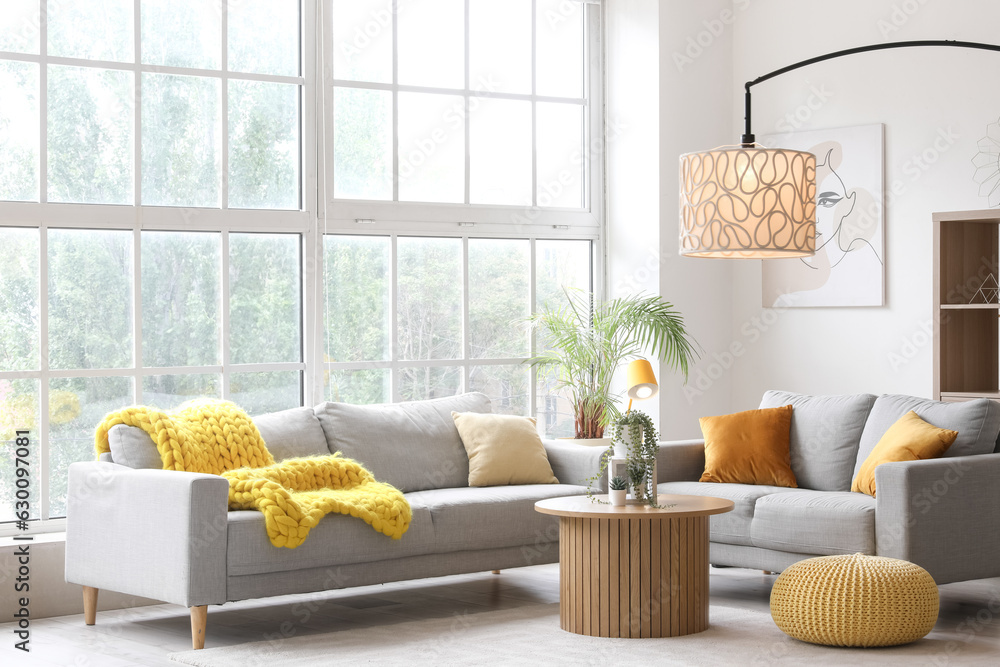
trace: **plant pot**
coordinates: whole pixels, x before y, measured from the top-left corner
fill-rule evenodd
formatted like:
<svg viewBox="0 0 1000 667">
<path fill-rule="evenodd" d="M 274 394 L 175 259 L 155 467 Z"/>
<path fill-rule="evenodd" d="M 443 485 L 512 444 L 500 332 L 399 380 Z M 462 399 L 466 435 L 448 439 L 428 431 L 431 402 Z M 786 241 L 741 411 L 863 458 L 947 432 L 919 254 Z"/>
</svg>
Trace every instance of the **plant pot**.
<svg viewBox="0 0 1000 667">
<path fill-rule="evenodd" d="M 612 506 L 622 506 L 626 505 L 626 496 L 627 492 L 625 489 L 617 490 L 611 489 L 608 494 L 609 501 Z"/>
<path fill-rule="evenodd" d="M 632 440 L 632 435 L 631 430 L 633 427 L 627 426 L 623 426 L 621 430 L 621 440 L 614 439 L 614 456 L 625 458 L 629 458 L 629 450 Z M 642 437 L 642 426 L 636 427 L 638 434 L 638 439 L 641 443 Z"/>
</svg>

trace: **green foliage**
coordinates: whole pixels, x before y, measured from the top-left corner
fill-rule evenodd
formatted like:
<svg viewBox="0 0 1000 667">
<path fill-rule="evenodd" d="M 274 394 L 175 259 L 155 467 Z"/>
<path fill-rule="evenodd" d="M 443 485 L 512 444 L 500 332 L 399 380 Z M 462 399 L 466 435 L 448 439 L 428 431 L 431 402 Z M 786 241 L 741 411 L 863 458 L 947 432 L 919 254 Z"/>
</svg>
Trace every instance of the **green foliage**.
<svg viewBox="0 0 1000 667">
<path fill-rule="evenodd" d="M 134 98 L 132 74 L 122 71 L 50 65 L 48 69 L 48 195 L 50 201 L 61 202 L 133 204 L 132 170 L 133 156 L 133 131 L 132 102 Z"/>
<path fill-rule="evenodd" d="M 229 188 L 229 203 L 232 208 L 264 208 L 299 209 L 299 181 L 298 86 L 279 83 L 229 80 Z"/>
<path fill-rule="evenodd" d="M 48 315 L 49 321 L 49 365 L 55 369 L 98 368 L 126 368 L 132 365 L 132 233 L 124 231 L 82 230 L 50 230 L 49 235 Z M 100 290 L 89 279 L 99 277 Z"/>
<path fill-rule="evenodd" d="M 627 457 L 627 468 L 635 498 L 646 502 L 653 507 L 666 507 L 657 504 L 656 481 L 652 477 L 659 448 L 657 432 L 650 417 L 641 411 L 630 411 L 617 419 L 614 424 L 613 442 L 622 442 L 626 445 Z M 627 442 L 624 436 L 626 426 L 628 435 Z"/>
<path fill-rule="evenodd" d="M 220 203 L 221 143 L 221 117 L 220 112 L 221 82 L 215 79 L 154 73 L 142 73 L 142 200 L 145 205 L 218 207 Z"/>
<path fill-rule="evenodd" d="M 697 355 L 694 341 L 687 335 L 682 317 L 671 304 L 656 296 L 629 296 L 602 303 L 593 303 L 592 296 L 579 290 L 565 290 L 566 303 L 557 307 L 548 306 L 530 318 L 531 323 L 544 337 L 551 348 L 529 360 L 532 365 L 554 365 L 560 368 L 560 385 L 569 389 L 575 413 L 577 439 L 602 437 L 605 427 L 619 416 L 617 405 L 618 396 L 610 390 L 614 373 L 627 359 L 641 356 L 646 348 L 651 350 L 654 356 L 682 373 L 686 380 L 689 364 Z"/>
<path fill-rule="evenodd" d="M 11 371 L 20 370 L 31 370 L 39 368 L 39 315 L 38 292 L 39 231 L 35 229 L 0 228 L 0 294 L 0 368 Z"/>
<path fill-rule="evenodd" d="M 301 360 L 300 237 L 295 234 L 229 234 L 230 318 L 230 360 L 235 364 L 296 362 Z"/>
<path fill-rule="evenodd" d="M 385 91 L 368 90 L 336 87 L 334 91 L 334 188 L 336 197 L 366 199 L 391 199 L 392 167 L 392 148 L 391 135 L 385 131 L 390 125 L 392 111 L 391 94 Z"/>
<path fill-rule="evenodd" d="M 627 490 L 628 481 L 624 478 L 619 476 L 615 476 L 610 479 L 609 484 L 609 490 Z"/>
</svg>

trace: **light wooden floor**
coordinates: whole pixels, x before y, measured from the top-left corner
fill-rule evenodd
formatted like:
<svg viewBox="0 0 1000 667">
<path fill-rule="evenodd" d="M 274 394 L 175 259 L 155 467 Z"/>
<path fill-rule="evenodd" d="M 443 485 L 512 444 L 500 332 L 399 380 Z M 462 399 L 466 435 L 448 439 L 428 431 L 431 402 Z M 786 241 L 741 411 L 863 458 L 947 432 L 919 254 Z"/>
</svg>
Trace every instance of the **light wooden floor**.
<svg viewBox="0 0 1000 667">
<path fill-rule="evenodd" d="M 264 640 L 280 636 L 298 636 L 374 626 L 387 626 L 411 620 L 558 602 L 558 565 L 552 564 L 503 571 L 499 576 L 486 573 L 455 576 L 336 591 L 239 602 L 209 609 L 206 648 Z M 177 665 L 166 658 L 168 653 L 190 649 L 190 624 L 187 609 L 174 605 L 161 605 L 98 613 L 97 626 L 85 627 L 82 614 L 32 621 L 31 656 L 13 649 L 12 623 L 0 625 L 0 665 L 70 665 L 76 667 L 113 667 L 121 665 Z M 1000 657 L 1000 578 L 941 586 L 941 614 L 931 637 L 953 641 L 954 655 L 928 656 L 927 664 L 962 665 L 962 653 L 972 645 L 994 648 Z M 776 576 L 746 569 L 711 569 L 711 603 L 768 611 L 769 590 Z"/>
</svg>

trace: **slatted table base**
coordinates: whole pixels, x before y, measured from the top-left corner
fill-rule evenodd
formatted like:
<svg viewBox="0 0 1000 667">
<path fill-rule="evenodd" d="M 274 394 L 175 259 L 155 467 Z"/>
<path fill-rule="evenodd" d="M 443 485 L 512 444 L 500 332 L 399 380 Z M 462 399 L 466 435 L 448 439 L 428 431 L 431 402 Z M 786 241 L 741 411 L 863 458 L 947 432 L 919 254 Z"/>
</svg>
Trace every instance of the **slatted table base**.
<svg viewBox="0 0 1000 667">
<path fill-rule="evenodd" d="M 590 636 L 634 638 L 678 636 L 700 632 L 708 628 L 709 574 L 708 554 L 709 536 L 709 516 L 676 518 L 579 518 L 562 516 L 560 520 L 560 624 L 564 630 Z"/>
</svg>

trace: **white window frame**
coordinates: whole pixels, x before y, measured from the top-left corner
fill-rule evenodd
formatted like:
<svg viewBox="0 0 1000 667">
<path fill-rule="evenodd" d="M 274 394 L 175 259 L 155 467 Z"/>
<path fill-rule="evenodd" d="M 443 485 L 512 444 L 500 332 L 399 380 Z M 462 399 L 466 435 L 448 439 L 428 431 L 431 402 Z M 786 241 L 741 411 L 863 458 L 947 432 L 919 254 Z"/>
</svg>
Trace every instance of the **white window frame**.
<svg viewBox="0 0 1000 667">
<path fill-rule="evenodd" d="M 39 64 L 39 202 L 0 201 L 0 226 L 39 229 L 39 370 L 27 371 L 0 371 L 0 379 L 38 379 L 39 421 L 37 428 L 39 467 L 31 481 L 38 490 L 39 506 L 32 508 L 42 518 L 31 522 L 30 534 L 64 531 L 65 518 L 49 518 L 49 421 L 47 411 L 50 379 L 71 377 L 133 377 L 135 403 L 142 402 L 142 378 L 150 375 L 211 373 L 221 376 L 221 395 L 227 398 L 231 374 L 247 372 L 298 371 L 302 380 L 300 395 L 304 405 L 315 402 L 307 369 L 315 367 L 312 338 L 319 321 L 306 305 L 314 301 L 319 281 L 309 279 L 307 257 L 315 254 L 316 237 L 317 147 L 315 86 L 317 29 L 317 0 L 300 0 L 300 76 L 282 76 L 228 72 L 228 2 L 220 0 L 222 40 L 220 70 L 214 70 L 141 64 L 141 0 L 133 0 L 134 63 L 125 63 L 51 56 L 47 54 L 46 0 L 40 0 L 39 55 L 0 51 L 0 59 Z M 47 202 L 47 66 L 51 64 L 125 71 L 134 74 L 134 105 L 133 204 L 120 205 L 53 203 Z M 120 369 L 50 369 L 48 347 L 48 258 L 47 233 L 49 229 L 122 230 L 132 232 L 133 292 L 133 366 Z M 213 232 L 221 234 L 219 325 L 219 349 L 222 363 L 216 365 L 158 368 L 142 366 L 141 251 L 140 240 L 142 231 Z M 141 74 L 150 72 L 210 77 L 221 80 L 221 208 L 147 206 L 142 203 L 141 180 Z M 231 364 L 229 354 L 229 233 L 257 233 L 294 234 L 300 236 L 302 358 L 297 363 Z M 232 79 L 282 83 L 300 85 L 299 210 L 230 209 L 228 205 L 228 81 Z M 13 523 L 0 524 L 0 537 L 18 533 Z"/>
<path fill-rule="evenodd" d="M 465 0 L 466 29 L 464 54 L 466 81 L 462 90 L 404 85 L 397 83 L 398 39 L 393 21 L 393 83 L 375 83 L 333 79 L 333 71 L 323 73 L 324 132 L 326 137 L 334 137 L 332 100 L 335 86 L 392 92 L 394 114 L 392 131 L 393 201 L 338 199 L 334 197 L 334 175 L 331 169 L 321 170 L 325 185 L 319 213 L 325 230 L 355 233 L 358 224 L 373 224 L 382 232 L 406 233 L 415 230 L 432 235 L 450 232 L 458 225 L 475 225 L 477 233 L 487 236 L 514 233 L 524 238 L 541 234 L 571 238 L 598 238 L 601 234 L 604 215 L 604 167 L 603 144 L 593 142 L 594 137 L 603 135 L 603 82 L 602 15 L 600 2 L 572 0 L 583 5 L 585 25 L 584 60 L 584 98 L 547 97 L 535 95 L 536 51 L 533 38 L 531 63 L 532 75 L 532 94 L 471 91 L 468 79 L 470 52 L 468 27 L 469 0 Z M 464 97 L 467 119 L 470 97 L 532 101 L 533 128 L 535 121 L 535 102 L 556 102 L 582 104 L 585 109 L 584 137 L 590 138 L 585 148 L 583 191 L 585 206 L 581 209 L 537 207 L 537 176 L 534 135 L 532 139 L 532 205 L 522 206 L 405 202 L 397 202 L 399 161 L 397 109 L 399 92 L 436 93 Z M 327 37 L 321 46 L 325 63 L 333 63 L 332 0 L 322 0 Z M 469 202 L 469 125 L 465 123 L 465 201 Z M 325 141 L 325 165 L 333 165 L 333 146 L 332 139 Z M 535 0 L 531 14 L 535 16 Z"/>
</svg>

